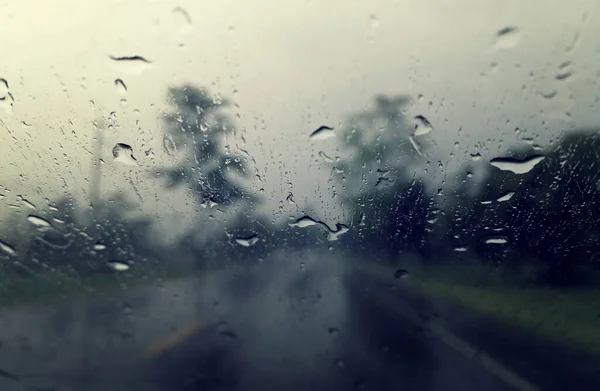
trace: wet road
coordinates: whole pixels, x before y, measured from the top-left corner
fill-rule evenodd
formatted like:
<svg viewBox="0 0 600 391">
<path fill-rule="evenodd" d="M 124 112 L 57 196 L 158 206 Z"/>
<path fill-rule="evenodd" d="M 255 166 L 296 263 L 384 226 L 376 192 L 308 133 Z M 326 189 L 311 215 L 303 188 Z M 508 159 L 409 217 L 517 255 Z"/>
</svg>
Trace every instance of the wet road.
<svg viewBox="0 0 600 391">
<path fill-rule="evenodd" d="M 493 360 L 474 359 L 475 352 L 452 335 L 431 325 L 427 308 L 415 309 L 402 303 L 401 296 L 387 285 L 353 270 L 332 254 L 304 254 L 292 257 L 282 252 L 252 269 L 239 267 L 198 278 L 165 282 L 160 286 L 137 288 L 116 298 L 84 299 L 52 308 L 32 307 L 0 311 L 0 370 L 0 390 L 112 390 L 178 391 L 195 390 L 406 390 L 490 390 L 535 389 L 495 364 Z"/>
</svg>

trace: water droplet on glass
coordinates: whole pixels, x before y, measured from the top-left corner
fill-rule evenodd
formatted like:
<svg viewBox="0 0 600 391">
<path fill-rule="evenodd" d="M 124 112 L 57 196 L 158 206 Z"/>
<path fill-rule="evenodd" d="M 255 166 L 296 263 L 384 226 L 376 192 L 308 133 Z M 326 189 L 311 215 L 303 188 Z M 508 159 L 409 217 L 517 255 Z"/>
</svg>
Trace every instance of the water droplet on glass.
<svg viewBox="0 0 600 391">
<path fill-rule="evenodd" d="M 127 91 L 128 90 L 126 85 L 122 79 L 116 79 L 114 82 L 118 92 L 122 94 L 126 93 Z"/>
<path fill-rule="evenodd" d="M 336 223 L 336 230 L 334 231 L 329 229 L 328 225 L 327 228 L 330 232 L 328 234 L 327 240 L 330 241 L 337 241 L 341 235 L 342 235 L 348 232 L 349 230 L 348 226 L 344 225 L 345 224 Z"/>
<path fill-rule="evenodd" d="M 455 247 L 454 246 L 453 251 L 458 252 L 466 252 L 468 250 L 467 247 L 463 246 L 457 246 L 459 247 Z"/>
<path fill-rule="evenodd" d="M 498 31 L 495 38 L 494 45 L 495 49 L 509 49 L 515 47 L 521 40 L 521 34 L 520 30 L 516 27 L 506 27 Z"/>
<path fill-rule="evenodd" d="M 291 227 L 294 227 L 303 228 L 315 225 L 319 224 L 318 223 L 318 222 L 312 218 L 308 216 L 303 216 L 295 221 L 295 222 L 287 224 Z"/>
<path fill-rule="evenodd" d="M 507 201 L 511 199 L 515 193 L 514 191 L 509 191 L 505 193 L 496 200 L 499 202 L 503 202 Z"/>
<path fill-rule="evenodd" d="M 432 131 L 433 129 L 431 124 L 428 119 L 421 115 L 416 115 L 418 116 L 414 117 L 417 122 L 417 124 L 415 127 L 414 136 L 418 136 L 425 135 Z"/>
<path fill-rule="evenodd" d="M 309 139 L 317 141 L 318 140 L 324 140 L 334 136 L 335 135 L 334 130 L 334 128 L 326 126 L 320 126 L 320 127 L 310 134 Z"/>
<path fill-rule="evenodd" d="M 177 8 L 173 9 L 173 13 L 178 19 L 182 20 L 180 31 L 182 34 L 186 34 L 192 31 L 192 22 L 191 18 L 187 12 L 186 10 L 181 7 L 175 7 Z"/>
<path fill-rule="evenodd" d="M 558 74 L 555 77 L 556 80 L 560 80 L 560 81 L 568 79 L 573 73 L 571 69 L 572 62 L 568 61 L 563 63 L 559 66 Z"/>
<path fill-rule="evenodd" d="M 5 253 L 10 256 L 12 256 L 16 255 L 16 251 L 13 246 L 8 243 L 1 240 L 0 241 L 0 250 L 1 250 Z"/>
<path fill-rule="evenodd" d="M 176 154 L 177 150 L 175 143 L 172 138 L 171 135 L 165 135 L 163 138 L 163 146 L 168 155 L 173 156 Z"/>
<path fill-rule="evenodd" d="M 137 161 L 133 154 L 133 151 L 131 146 L 127 144 L 121 143 L 117 143 L 112 150 L 114 161 L 129 165 L 137 165 Z"/>
<path fill-rule="evenodd" d="M 41 217 L 34 215 L 29 215 L 27 218 L 28 221 L 39 229 L 42 229 L 46 228 L 51 227 L 51 223 L 45 219 Z"/>
<path fill-rule="evenodd" d="M 495 236 L 491 237 L 488 237 L 483 240 L 485 244 L 506 244 L 508 241 L 506 237 L 500 236 Z"/>
<path fill-rule="evenodd" d="M 408 270 L 404 269 L 397 269 L 394 273 L 394 277 L 395 279 L 399 279 L 408 277 L 409 274 Z"/>
<path fill-rule="evenodd" d="M 36 204 L 35 206 L 34 204 L 23 197 L 19 195 L 18 198 L 19 201 L 24 205 L 33 210 L 37 209 L 36 208 Z"/>
<path fill-rule="evenodd" d="M 136 55 L 134 56 L 124 56 L 120 57 L 110 56 L 108 57 L 112 60 L 110 65 L 116 70 L 123 73 L 134 75 L 139 75 L 151 66 L 151 62 L 147 60 L 141 56 Z"/>
<path fill-rule="evenodd" d="M 514 158 L 495 158 L 490 161 L 491 165 L 503 171 L 510 171 L 516 174 L 524 174 L 529 172 L 539 163 L 544 159 L 544 156 L 534 155 L 521 160 Z"/>
<path fill-rule="evenodd" d="M 328 333 L 332 335 L 337 336 L 338 332 L 339 334 L 339 329 L 335 327 L 329 327 L 328 329 Z"/>
<path fill-rule="evenodd" d="M 295 204 L 294 197 L 293 199 L 293 194 L 290 192 L 286 198 L 287 201 L 291 204 Z"/>
<path fill-rule="evenodd" d="M 478 161 L 482 159 L 482 157 L 480 153 L 478 152 L 474 153 L 476 154 L 470 154 L 472 162 L 473 161 Z"/>
<path fill-rule="evenodd" d="M 107 262 L 107 266 L 113 270 L 118 271 L 125 271 L 129 269 L 130 269 L 130 265 L 122 261 L 114 260 Z"/>
<path fill-rule="evenodd" d="M 101 251 L 106 249 L 106 245 L 100 242 L 97 242 L 97 243 L 93 245 L 93 249 L 97 251 Z"/>
<path fill-rule="evenodd" d="M 409 140 L 416 151 L 419 155 L 422 155 L 421 150 L 419 146 L 413 136 L 409 136 Z"/>
<path fill-rule="evenodd" d="M 333 159 L 330 158 L 325 152 L 321 151 L 320 150 L 319 155 L 324 161 L 325 161 L 329 163 L 333 163 Z"/>
<path fill-rule="evenodd" d="M 240 245 L 245 247 L 249 247 L 254 245 L 255 244 L 259 241 L 258 235 L 255 234 L 250 236 L 244 237 L 239 237 L 235 239 L 235 242 Z"/>
</svg>

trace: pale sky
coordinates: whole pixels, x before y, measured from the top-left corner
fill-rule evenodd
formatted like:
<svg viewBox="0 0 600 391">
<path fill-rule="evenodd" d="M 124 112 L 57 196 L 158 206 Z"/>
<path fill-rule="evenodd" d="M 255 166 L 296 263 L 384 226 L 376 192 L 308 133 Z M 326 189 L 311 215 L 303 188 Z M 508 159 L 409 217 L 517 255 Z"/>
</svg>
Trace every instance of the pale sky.
<svg viewBox="0 0 600 391">
<path fill-rule="evenodd" d="M 88 201 L 95 132 L 92 121 L 114 122 L 114 129 L 104 132 L 102 183 L 103 196 L 122 190 L 138 207 L 138 212 L 158 215 L 173 233 L 182 231 L 193 222 L 193 197 L 184 191 L 168 192 L 148 174 L 155 167 L 176 161 L 163 148 L 160 116 L 166 110 L 165 93 L 170 84 L 197 83 L 238 103 L 238 138 L 227 141 L 233 147 L 243 147 L 255 158 L 263 183 L 249 182 L 253 189 L 265 188 L 265 208 L 278 216 L 297 217 L 312 204 L 330 224 L 347 219 L 333 200 L 329 168 L 317 154 L 324 150 L 330 157 L 339 154 L 335 138 L 309 142 L 308 135 L 322 124 L 341 127 L 346 116 L 367 106 L 375 94 L 409 94 L 415 99 L 409 114 L 426 116 L 435 128 L 429 135 L 439 145 L 438 158 L 454 169 L 468 160 L 469 153 L 481 152 L 484 163 L 524 137 L 533 137 L 538 144 L 546 146 L 566 128 L 599 125 L 600 31 L 597 1 L 497 1 L 434 1 L 336 0 L 273 1 L 261 0 L 227 1 L 57 0 L 50 3 L 40 0 L 0 1 L 0 77 L 8 81 L 8 91 L 0 81 L 0 97 L 14 97 L 12 109 L 8 98 L 0 103 L 0 164 L 3 186 L 11 190 L 0 202 L 1 217 L 20 194 L 38 205 L 69 192 L 82 202 Z M 140 165 L 130 166 L 112 161 L 112 149 L 117 142 L 130 144 Z M 146 69 L 125 69 L 116 65 L 108 56 L 130 56 L 139 55 L 152 62 Z M 561 64 L 569 61 L 572 76 L 557 81 Z M 511 26 L 517 30 L 496 42 L 497 31 Z M 118 78 L 123 79 L 128 91 L 122 94 L 113 82 Z M 462 149 L 452 158 L 449 154 L 454 141 L 459 141 Z M 284 202 L 290 190 L 294 195 L 295 205 Z M 517 126 L 525 131 L 519 136 L 513 131 Z M 155 157 L 144 155 L 151 147 Z M 280 200 L 285 208 L 279 214 Z"/>
</svg>

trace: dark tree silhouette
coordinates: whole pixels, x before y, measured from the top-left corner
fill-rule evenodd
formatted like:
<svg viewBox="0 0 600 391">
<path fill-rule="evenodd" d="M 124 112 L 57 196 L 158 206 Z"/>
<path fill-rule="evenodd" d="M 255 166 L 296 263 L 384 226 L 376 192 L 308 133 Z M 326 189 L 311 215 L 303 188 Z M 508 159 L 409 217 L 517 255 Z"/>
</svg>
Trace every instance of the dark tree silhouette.
<svg viewBox="0 0 600 391">
<path fill-rule="evenodd" d="M 477 194 L 469 197 L 465 189 L 458 188 L 450 213 L 452 222 L 449 232 L 458 243 L 465 244 L 481 258 L 490 258 L 501 263 L 510 269 L 534 269 L 533 278 L 553 284 L 579 284 L 596 277 L 600 268 L 598 257 L 600 250 L 600 158 L 600 133 L 596 130 L 579 130 L 562 137 L 545 155 L 544 160 L 527 173 L 519 175 L 490 166 L 483 185 Z M 481 240 L 489 235 L 503 236 L 508 240 L 504 246 L 486 245 Z M 507 156 L 519 158 L 538 153 L 530 149 L 519 148 L 507 152 Z M 504 202 L 497 202 L 500 197 L 514 191 L 514 196 Z"/>
<path fill-rule="evenodd" d="M 165 124 L 164 144 L 168 151 L 183 151 L 183 160 L 175 167 L 160 169 L 159 173 L 167 177 L 167 186 L 171 187 L 186 184 L 195 192 L 200 203 L 230 204 L 241 201 L 253 201 L 252 195 L 235 180 L 235 176 L 246 176 L 248 172 L 247 164 L 241 156 L 230 151 L 229 147 L 222 145 L 223 138 L 235 131 L 234 125 L 224 110 L 232 104 L 228 100 L 219 98 L 200 88 L 189 85 L 169 88 L 168 99 L 174 110 L 166 115 Z"/>
</svg>

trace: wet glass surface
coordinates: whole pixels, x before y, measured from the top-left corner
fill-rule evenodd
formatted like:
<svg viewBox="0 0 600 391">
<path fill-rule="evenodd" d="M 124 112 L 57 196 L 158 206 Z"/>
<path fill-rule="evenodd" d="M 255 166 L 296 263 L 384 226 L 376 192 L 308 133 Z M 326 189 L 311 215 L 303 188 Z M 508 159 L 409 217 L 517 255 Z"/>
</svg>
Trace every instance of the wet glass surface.
<svg viewBox="0 0 600 391">
<path fill-rule="evenodd" d="M 600 28 L 597 1 L 459 2 L 380 1 L 208 2 L 158 0 L 56 1 L 51 7 L 38 0 L 0 1 L 0 367 L 0 389 L 11 391 L 142 391 L 233 390 L 600 390 L 600 106 Z"/>
</svg>

